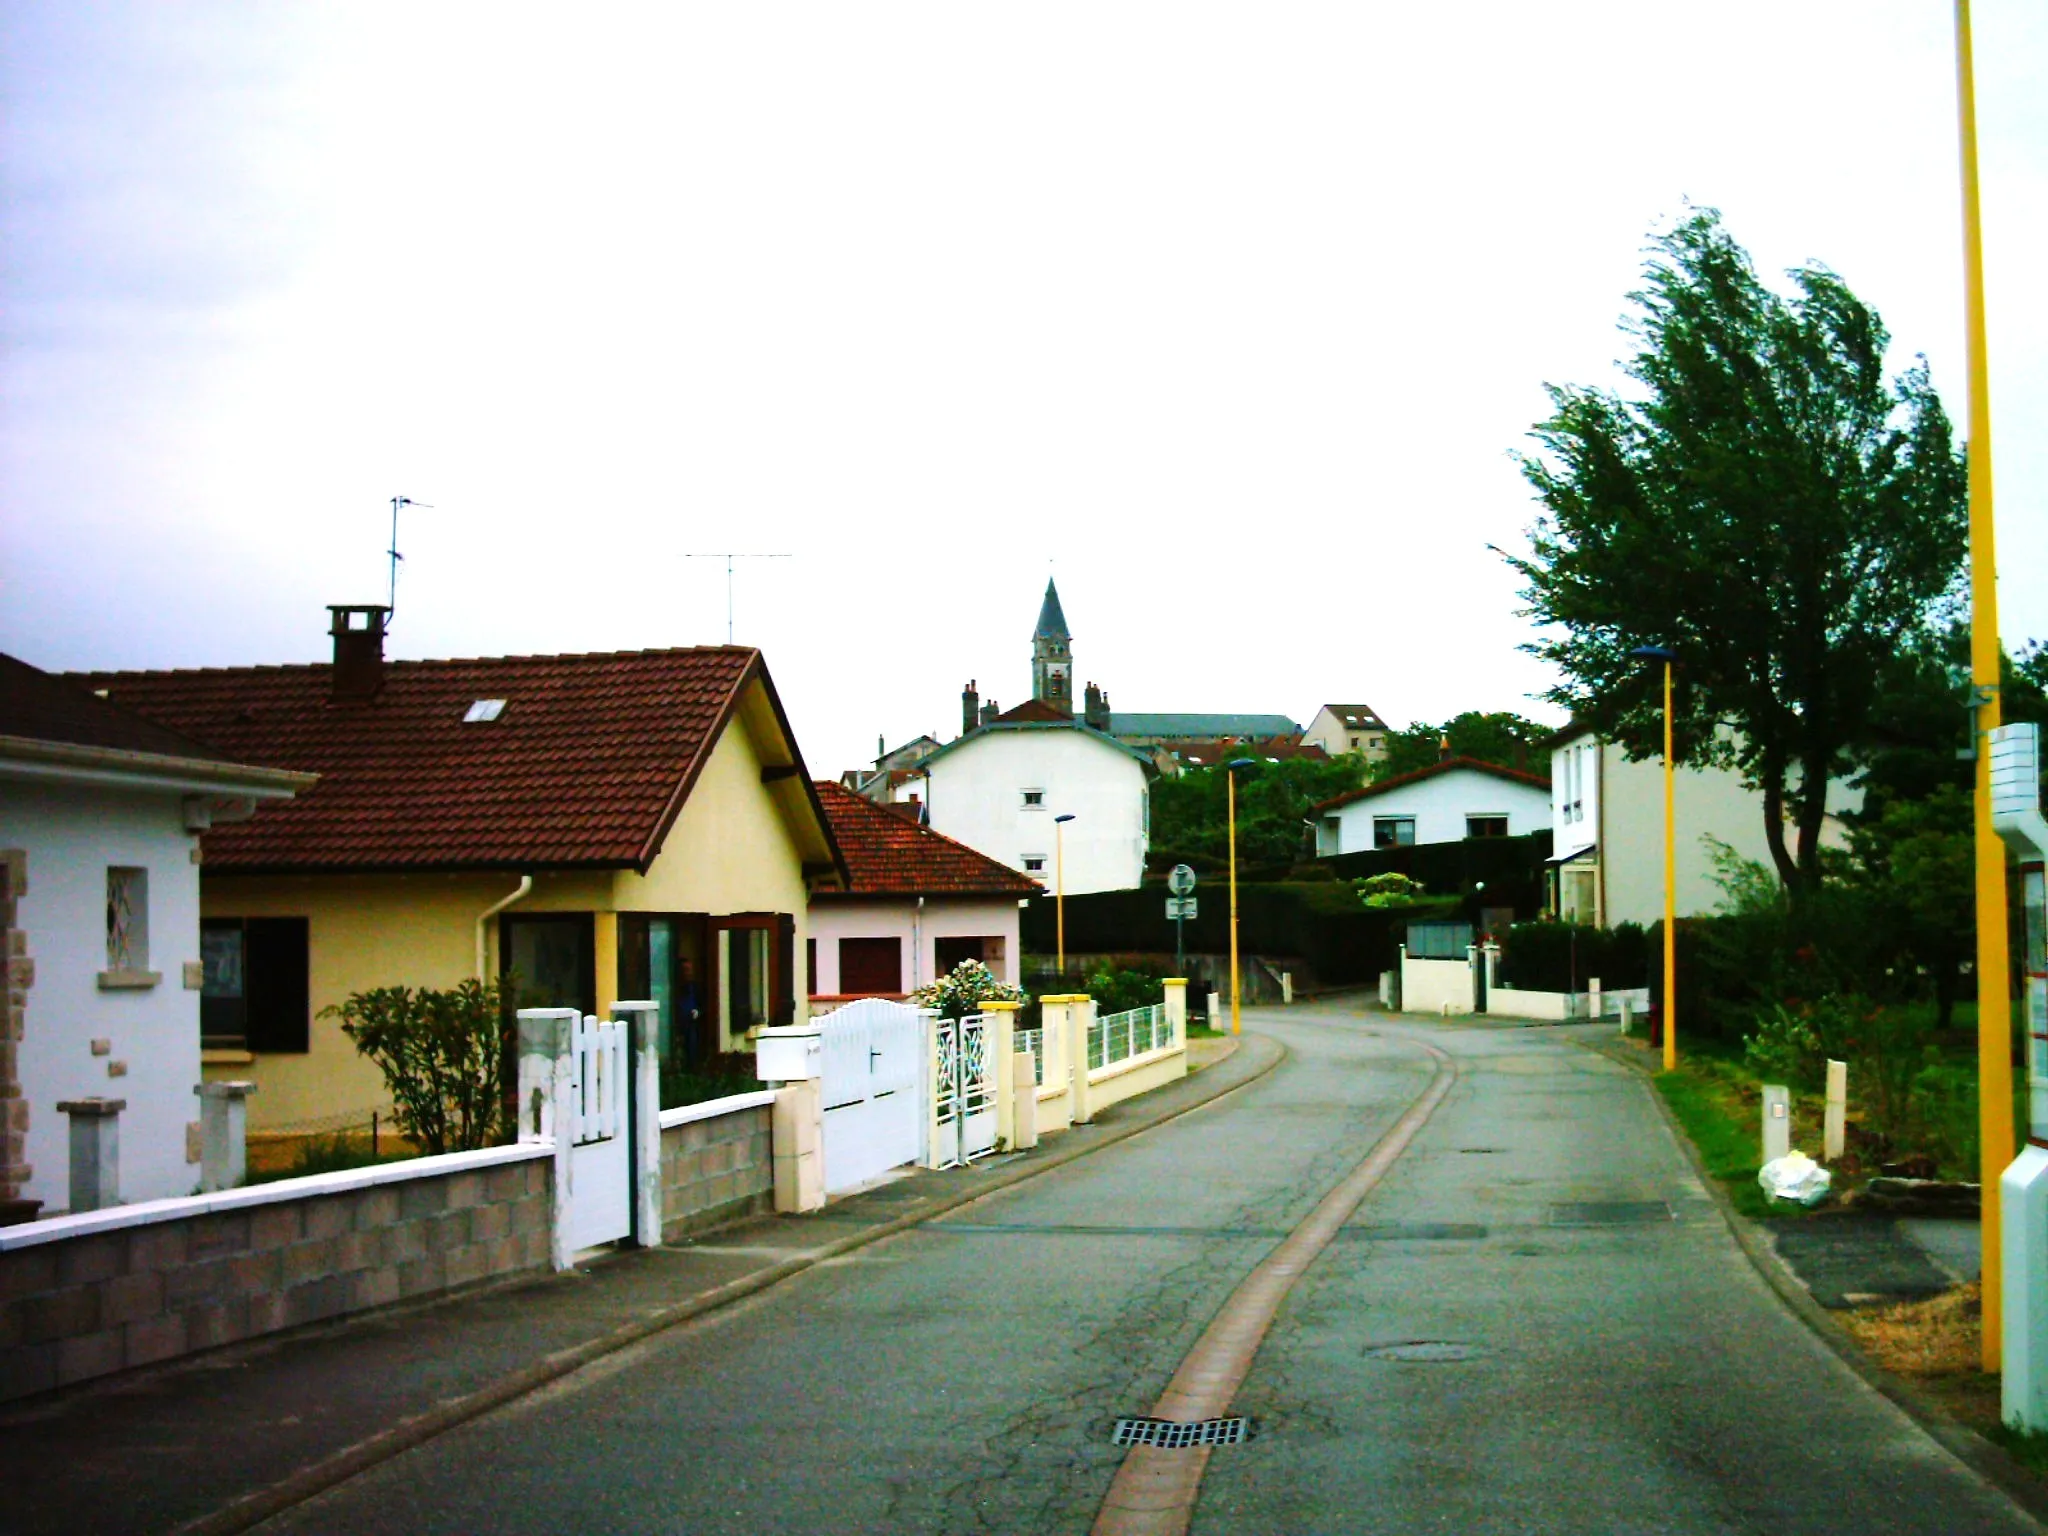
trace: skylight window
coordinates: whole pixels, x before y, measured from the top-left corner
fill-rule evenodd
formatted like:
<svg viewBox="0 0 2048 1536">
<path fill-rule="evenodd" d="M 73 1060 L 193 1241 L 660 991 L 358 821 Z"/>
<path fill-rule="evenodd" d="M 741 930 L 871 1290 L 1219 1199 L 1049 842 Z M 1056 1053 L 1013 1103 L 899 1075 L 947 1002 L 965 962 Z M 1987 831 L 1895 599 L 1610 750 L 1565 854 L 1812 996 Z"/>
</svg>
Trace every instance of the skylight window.
<svg viewBox="0 0 2048 1536">
<path fill-rule="evenodd" d="M 481 699 L 472 703 L 464 717 L 464 723 L 486 723 L 498 720 L 506 705 L 506 699 Z"/>
</svg>

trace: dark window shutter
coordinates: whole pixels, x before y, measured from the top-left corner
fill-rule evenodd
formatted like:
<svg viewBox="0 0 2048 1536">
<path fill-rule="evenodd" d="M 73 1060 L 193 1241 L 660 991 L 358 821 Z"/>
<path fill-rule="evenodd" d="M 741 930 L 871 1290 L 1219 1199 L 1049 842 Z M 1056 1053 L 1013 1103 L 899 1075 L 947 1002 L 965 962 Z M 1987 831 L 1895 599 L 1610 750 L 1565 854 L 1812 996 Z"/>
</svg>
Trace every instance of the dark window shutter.
<svg viewBox="0 0 2048 1536">
<path fill-rule="evenodd" d="M 902 947 L 900 937 L 879 937 L 875 938 L 843 938 L 839 941 L 840 995 L 896 994 L 902 991 Z"/>
<path fill-rule="evenodd" d="M 794 917 L 789 914 L 776 914 L 775 977 L 771 1016 L 775 1025 L 782 1026 L 793 1024 L 795 1019 L 795 980 Z"/>
<path fill-rule="evenodd" d="M 253 1051 L 305 1053 L 309 1048 L 310 1001 L 308 972 L 309 920 L 302 917 L 252 918 L 246 920 L 246 1027 L 248 1048 Z"/>
</svg>

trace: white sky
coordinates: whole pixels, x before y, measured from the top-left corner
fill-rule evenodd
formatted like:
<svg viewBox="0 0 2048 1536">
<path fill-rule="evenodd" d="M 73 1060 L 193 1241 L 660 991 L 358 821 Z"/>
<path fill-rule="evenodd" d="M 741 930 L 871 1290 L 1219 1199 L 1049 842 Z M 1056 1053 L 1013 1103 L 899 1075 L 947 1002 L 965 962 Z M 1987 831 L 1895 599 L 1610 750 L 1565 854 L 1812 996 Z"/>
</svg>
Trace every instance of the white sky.
<svg viewBox="0 0 2048 1536">
<path fill-rule="evenodd" d="M 606 7 L 11 4 L 0 12 L 0 488 L 0 648 L 46 667 L 203 665 L 324 659 L 325 602 L 383 600 L 389 496 L 434 504 L 406 516 L 393 654 L 431 657 L 722 641 L 725 572 L 688 551 L 789 551 L 739 570 L 737 638 L 763 646 L 814 771 L 829 775 L 923 729 L 951 735 L 966 678 L 1007 706 L 1028 696 L 1028 637 L 1048 570 L 1058 575 L 1081 679 L 1102 682 L 1119 708 L 1312 712 L 1323 700 L 1368 701 L 1393 721 L 1530 705 L 1544 681 L 1494 543 L 1516 545 L 1536 510 L 1509 455 L 1544 411 L 1543 382 L 1610 383 L 1646 234 L 1693 201 L 1717 206 L 1766 272 L 1820 258 L 1884 314 L 1901 364 L 1925 351 L 1959 428 L 1965 416 L 1951 8 L 1938 0 L 1497 5 L 940 4 Z M 2048 636 L 2048 90 L 2048 11 L 2035 0 L 1977 0 L 2004 634 Z"/>
</svg>

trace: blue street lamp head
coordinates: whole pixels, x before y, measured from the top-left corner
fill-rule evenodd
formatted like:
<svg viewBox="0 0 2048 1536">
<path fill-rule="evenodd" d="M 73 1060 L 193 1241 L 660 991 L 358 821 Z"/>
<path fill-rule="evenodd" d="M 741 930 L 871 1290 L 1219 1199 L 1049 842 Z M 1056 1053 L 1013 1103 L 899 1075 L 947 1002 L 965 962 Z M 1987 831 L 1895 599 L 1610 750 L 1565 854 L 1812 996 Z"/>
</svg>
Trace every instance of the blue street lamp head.
<svg viewBox="0 0 2048 1536">
<path fill-rule="evenodd" d="M 1239 758 L 1230 761 L 1227 765 L 1228 769 L 1233 772 L 1243 769 L 1257 766 L 1257 760 L 1252 758 Z"/>
<path fill-rule="evenodd" d="M 1055 820 L 1056 824 L 1069 822 L 1076 819 L 1075 814 L 1070 813 L 1056 815 Z"/>
<path fill-rule="evenodd" d="M 1652 645 L 1634 648 L 1629 654 L 1634 659 L 1657 662 L 1671 663 L 1677 660 L 1677 652 L 1665 647 Z"/>
</svg>

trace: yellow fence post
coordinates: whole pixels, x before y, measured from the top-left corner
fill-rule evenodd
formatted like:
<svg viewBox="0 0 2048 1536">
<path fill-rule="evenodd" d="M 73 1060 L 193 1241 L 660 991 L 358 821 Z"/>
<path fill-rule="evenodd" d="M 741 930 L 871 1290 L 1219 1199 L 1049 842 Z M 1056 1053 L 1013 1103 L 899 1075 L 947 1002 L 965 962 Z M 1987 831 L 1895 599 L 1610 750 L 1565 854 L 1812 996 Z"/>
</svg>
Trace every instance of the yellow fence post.
<svg viewBox="0 0 2048 1536">
<path fill-rule="evenodd" d="M 994 1052 L 994 1072 L 997 1101 L 997 1145 L 1000 1150 L 1014 1150 L 1017 1145 L 1015 1090 L 1016 1077 L 1014 1033 L 1017 1013 L 1022 1004 L 1014 1001 L 985 1000 L 979 1005 L 989 1021 L 985 1049 Z"/>
<path fill-rule="evenodd" d="M 1164 1003 L 1166 1016 L 1171 1030 L 1171 1046 L 1183 1049 L 1187 1043 L 1187 978 L 1170 978 L 1164 980 Z"/>
</svg>

